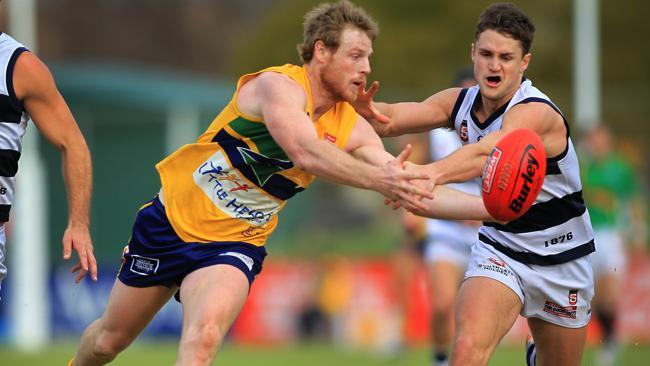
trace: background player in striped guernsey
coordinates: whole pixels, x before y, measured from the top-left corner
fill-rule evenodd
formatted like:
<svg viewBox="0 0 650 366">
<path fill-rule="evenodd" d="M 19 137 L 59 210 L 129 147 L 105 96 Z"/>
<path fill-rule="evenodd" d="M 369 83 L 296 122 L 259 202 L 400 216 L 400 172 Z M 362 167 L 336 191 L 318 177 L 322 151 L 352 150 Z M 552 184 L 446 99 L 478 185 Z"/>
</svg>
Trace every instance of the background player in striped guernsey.
<svg viewBox="0 0 650 366">
<path fill-rule="evenodd" d="M 303 43 L 298 47 L 304 66 L 287 65 L 269 68 L 240 77 L 234 97 L 196 142 L 182 147 L 157 165 L 162 184 L 160 195 L 141 209 L 134 224 L 132 237 L 124 253 L 124 261 L 102 317 L 91 324 L 84 333 L 76 356 L 71 365 L 101 365 L 111 361 L 134 340 L 158 311 L 177 291 L 183 307 L 183 325 L 176 365 L 210 365 L 225 335 L 244 304 L 254 278 L 260 273 L 266 252 L 264 244 L 277 225 L 279 212 L 289 198 L 306 188 L 318 176 L 334 182 L 377 191 L 385 196 L 421 206 L 420 195 L 431 197 L 430 193 L 410 181 L 427 175 L 405 171 L 404 162 L 409 153 L 409 147 L 396 159 L 384 150 L 381 140 L 366 121 L 357 114 L 349 103 L 356 98 L 359 87 L 364 88 L 371 69 L 369 60 L 378 26 L 363 10 L 346 1 L 333 4 L 320 4 L 305 16 Z M 483 203 L 478 199 L 467 210 L 479 211 Z"/>
<path fill-rule="evenodd" d="M 444 366 L 448 364 L 449 353 L 453 337 L 453 327 L 454 307 L 459 288 L 470 257 L 471 248 L 478 236 L 477 232 L 481 222 L 464 220 L 458 221 L 431 219 L 426 219 L 426 228 L 427 236 L 425 250 L 425 260 L 428 264 L 432 286 L 433 303 L 432 316 L 432 366 Z M 435 129 L 428 132 L 429 142 L 429 153 L 432 161 L 436 161 L 445 157 L 462 146 L 461 141 L 455 131 L 447 129 Z M 468 68 L 458 72 L 452 85 L 461 88 L 466 88 L 476 85 L 472 69 Z M 454 188 L 475 195 L 479 195 L 479 183 L 475 181 L 468 181 L 452 185 Z"/>
<path fill-rule="evenodd" d="M 595 250 L 591 225 L 583 199 L 577 156 L 569 135 L 569 127 L 560 110 L 523 75 L 531 60 L 530 48 L 535 28 L 529 18 L 513 4 L 500 3 L 489 6 L 479 17 L 471 50 L 474 72 L 478 85 L 466 89 L 452 88 L 437 93 L 420 103 L 382 104 L 371 101 L 378 87 L 372 86 L 365 95 L 361 91 L 355 103 L 356 109 L 367 119 L 375 122 L 374 126 L 383 137 L 444 127 L 454 127 L 464 146 L 444 159 L 429 164 L 426 168 L 436 184 L 464 181 L 480 176 L 487 156 L 501 136 L 515 128 L 531 128 L 542 138 L 548 158 L 546 175 L 541 193 L 530 210 L 520 218 L 508 223 L 485 222 L 479 230 L 479 241 L 473 246 L 470 260 L 456 305 L 456 332 L 450 363 L 454 365 L 485 365 L 497 345 L 510 328 L 520 313 L 526 317 L 536 342 L 527 351 L 527 362 L 548 365 L 579 365 L 584 346 L 594 284 L 589 254 Z M 419 214 L 430 216 L 436 212 L 436 197 L 428 210 L 410 209 Z"/>
<path fill-rule="evenodd" d="M 453 338 L 453 325 L 455 300 L 469 260 L 472 246 L 478 236 L 477 232 L 481 221 L 453 220 L 444 220 L 421 217 L 407 211 L 402 211 L 402 223 L 406 239 L 396 256 L 395 265 L 399 280 L 397 289 L 406 288 L 404 281 L 411 280 L 415 259 L 422 259 L 427 266 L 431 280 L 432 311 L 431 316 L 431 366 L 448 366 L 449 353 Z M 413 145 L 412 161 L 421 164 L 442 159 L 462 146 L 457 133 L 450 129 L 434 129 L 425 134 L 401 136 Z M 451 86 L 466 88 L 477 85 L 472 68 L 462 68 L 455 76 Z M 479 182 L 469 181 L 452 185 L 455 189 L 475 195 L 480 195 Z M 406 303 L 408 299 L 404 290 L 402 302 Z M 405 303 L 402 308 L 407 308 Z"/>
<path fill-rule="evenodd" d="M 21 142 L 30 118 L 45 138 L 62 153 L 62 171 L 67 191 L 69 218 L 62 242 L 64 259 L 70 259 L 73 249 L 78 255 L 79 261 L 74 267 L 77 283 L 88 273 L 95 282 L 97 278 L 97 267 L 89 230 L 89 210 L 92 181 L 92 174 L 90 154 L 84 138 L 66 103 L 58 90 L 47 66 L 35 55 L 18 42 L 5 33 L 0 33 L 0 69 L 3 82 L 0 82 L 0 284 L 7 272 L 4 262 L 5 256 L 5 239 L 4 226 L 8 220 L 14 194 L 15 178 L 21 153 Z"/>
</svg>

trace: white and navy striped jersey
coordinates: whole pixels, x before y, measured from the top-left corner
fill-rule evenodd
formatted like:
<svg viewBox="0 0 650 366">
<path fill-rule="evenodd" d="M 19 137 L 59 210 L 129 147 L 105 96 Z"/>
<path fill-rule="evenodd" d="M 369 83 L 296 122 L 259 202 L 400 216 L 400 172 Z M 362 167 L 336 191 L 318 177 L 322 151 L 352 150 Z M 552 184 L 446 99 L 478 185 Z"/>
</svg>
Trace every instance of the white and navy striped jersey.
<svg viewBox="0 0 650 366">
<path fill-rule="evenodd" d="M 476 227 L 471 227 L 461 221 L 433 219 L 426 219 L 427 232 L 429 236 L 441 239 L 458 240 L 465 242 L 471 243 L 477 239 Z M 457 134 L 452 130 L 440 128 L 429 131 L 429 150 L 432 161 L 436 161 L 444 158 L 461 147 L 462 145 Z M 463 192 L 479 196 L 480 192 L 478 181 L 472 180 L 464 182 L 447 184 L 447 186 Z"/>
<path fill-rule="evenodd" d="M 533 86 L 530 80 L 524 78 L 519 88 L 509 102 L 496 111 L 484 121 L 479 121 L 474 112 L 474 107 L 481 97 L 478 85 L 462 90 L 452 112 L 452 120 L 463 144 L 475 143 L 488 134 L 501 129 L 503 116 L 507 110 L 518 104 L 527 103 L 544 103 L 550 106 L 563 117 L 567 130 L 567 148 L 559 156 L 547 158 L 547 170 L 541 192 L 528 212 L 519 218 L 504 225 L 486 221 L 479 231 L 479 241 L 492 246 L 510 257 L 523 263 L 542 265 L 550 265 L 564 263 L 591 253 L 595 250 L 592 229 L 588 212 L 583 200 L 578 159 L 569 134 L 569 127 L 560 110 L 552 103 L 548 97 Z"/>
<path fill-rule="evenodd" d="M 8 221 L 9 213 L 13 199 L 14 193 L 15 177 L 21 152 L 21 143 L 29 118 L 21 102 L 16 96 L 13 85 L 13 79 L 14 67 L 19 55 L 28 49 L 6 34 L 0 32 L 0 69 L 2 73 L 0 84 L 0 222 Z"/>
</svg>

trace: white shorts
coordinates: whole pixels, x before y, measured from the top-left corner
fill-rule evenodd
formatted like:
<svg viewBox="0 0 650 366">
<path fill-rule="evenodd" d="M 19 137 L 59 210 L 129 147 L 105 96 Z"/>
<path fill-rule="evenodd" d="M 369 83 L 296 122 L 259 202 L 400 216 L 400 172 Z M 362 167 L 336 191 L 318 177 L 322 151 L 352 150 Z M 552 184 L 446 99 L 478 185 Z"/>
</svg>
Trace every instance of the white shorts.
<svg viewBox="0 0 650 366">
<path fill-rule="evenodd" d="M 619 276 L 625 273 L 627 264 L 623 240 L 621 235 L 615 228 L 600 228 L 594 230 L 594 241 L 596 246 L 596 250 L 593 255 L 592 261 L 593 271 L 596 277 L 613 274 Z"/>
<path fill-rule="evenodd" d="M 455 264 L 461 268 L 465 269 L 469 261 L 472 245 L 477 240 L 478 234 L 478 227 L 470 226 L 459 222 L 440 220 L 429 220 L 427 228 L 428 232 L 424 249 L 424 258 L 427 263 L 444 262 L 450 262 Z"/>
<path fill-rule="evenodd" d="M 569 328 L 579 328 L 587 325 L 591 315 L 591 308 L 590 304 L 594 293 L 594 284 L 590 254 L 569 262 L 557 265 L 545 266 L 523 264 L 509 257 L 487 244 L 477 241 L 472 250 L 470 261 L 465 275 L 465 279 L 472 277 L 487 277 L 503 283 L 515 292 L 522 303 L 521 316 L 528 318 L 538 318 L 553 324 Z"/>
</svg>

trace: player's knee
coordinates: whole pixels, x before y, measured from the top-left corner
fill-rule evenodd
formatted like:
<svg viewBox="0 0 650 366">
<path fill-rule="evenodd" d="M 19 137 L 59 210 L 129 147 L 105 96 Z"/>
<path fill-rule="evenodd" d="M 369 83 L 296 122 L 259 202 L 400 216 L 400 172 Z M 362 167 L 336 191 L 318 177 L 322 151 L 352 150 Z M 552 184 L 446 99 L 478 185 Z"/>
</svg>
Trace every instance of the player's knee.
<svg viewBox="0 0 650 366">
<path fill-rule="evenodd" d="M 193 339 L 197 349 L 197 356 L 208 356 L 215 352 L 221 344 L 226 332 L 223 331 L 219 325 L 212 323 L 206 323 L 196 327 L 191 331 Z"/>
<path fill-rule="evenodd" d="M 454 304 L 454 300 L 452 299 L 436 298 L 433 307 L 433 313 L 434 317 L 439 318 L 445 318 L 450 316 L 453 310 Z"/>
<path fill-rule="evenodd" d="M 130 340 L 126 337 L 122 337 L 116 334 L 112 334 L 107 332 L 100 332 L 95 342 L 93 347 L 92 352 L 94 356 L 103 359 L 113 359 L 130 344 Z"/>
<path fill-rule="evenodd" d="M 458 364 L 475 364 L 479 361 L 487 358 L 488 352 L 488 348 L 471 335 L 466 335 L 460 334 L 455 340 L 452 353 L 453 353 L 455 359 L 464 361 Z"/>
</svg>

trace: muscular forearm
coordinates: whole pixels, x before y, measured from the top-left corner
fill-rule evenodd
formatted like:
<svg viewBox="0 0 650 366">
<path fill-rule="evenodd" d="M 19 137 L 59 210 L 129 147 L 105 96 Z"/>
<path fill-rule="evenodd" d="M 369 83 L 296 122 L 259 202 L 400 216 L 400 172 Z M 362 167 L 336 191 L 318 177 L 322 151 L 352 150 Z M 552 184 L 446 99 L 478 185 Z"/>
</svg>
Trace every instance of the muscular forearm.
<svg viewBox="0 0 650 366">
<path fill-rule="evenodd" d="M 445 158 L 429 164 L 432 177 L 436 184 L 444 184 L 448 183 L 463 182 L 481 176 L 489 151 L 480 144 L 470 144 L 460 149 Z"/>
<path fill-rule="evenodd" d="M 373 146 L 363 146 L 351 152 L 352 155 L 357 159 L 372 165 L 377 166 L 382 166 L 395 158 L 395 157 L 383 149 L 383 147 Z"/>
<path fill-rule="evenodd" d="M 311 144 L 301 151 L 300 157 L 291 159 L 300 167 L 304 170 L 310 173 L 335 183 L 339 183 L 365 189 L 381 190 L 379 185 L 383 179 L 381 177 L 381 168 L 372 163 L 357 159 L 327 142 L 319 141 L 319 144 Z M 369 159 L 366 153 L 364 159 Z"/>
<path fill-rule="evenodd" d="M 83 225 L 87 227 L 89 223 L 89 216 L 90 200 L 92 188 L 92 173 L 90 153 L 85 143 L 81 143 L 75 144 L 61 149 L 62 159 L 62 170 L 67 192 L 69 217 L 69 225 Z"/>
</svg>

